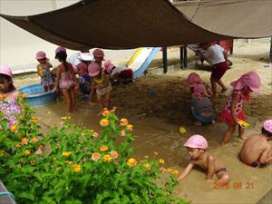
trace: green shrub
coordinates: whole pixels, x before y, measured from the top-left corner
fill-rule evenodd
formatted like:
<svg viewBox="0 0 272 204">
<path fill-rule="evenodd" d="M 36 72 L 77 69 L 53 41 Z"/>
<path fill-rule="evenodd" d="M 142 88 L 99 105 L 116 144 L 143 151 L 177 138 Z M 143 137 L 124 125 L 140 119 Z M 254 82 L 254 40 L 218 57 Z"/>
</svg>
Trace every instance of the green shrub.
<svg viewBox="0 0 272 204">
<path fill-rule="evenodd" d="M 61 127 L 52 127 L 46 135 L 42 133 L 41 128 L 38 124 L 38 119 L 33 117 L 34 113 L 27 103 L 21 113 L 17 116 L 18 124 L 7 129 L 7 119 L 4 119 L 3 113 L 0 113 L 0 161 L 1 165 L 0 172 L 0 177 L 2 181 L 6 186 L 15 196 L 17 203 L 26 203 L 53 204 L 57 203 L 72 204 L 88 203 L 92 204 L 117 203 L 149 204 L 188 203 L 188 202 L 174 196 L 174 188 L 178 183 L 175 175 L 178 171 L 164 168 L 164 163 L 163 159 L 154 159 L 150 161 L 146 159 L 138 160 L 134 157 L 134 148 L 130 147 L 135 138 L 132 133 L 133 127 L 126 118 L 120 119 L 114 114 L 115 109 L 103 111 L 103 117 L 100 121 L 102 130 L 100 135 L 92 130 L 76 126 L 69 122 L 69 117 L 61 117 L 65 121 Z"/>
</svg>

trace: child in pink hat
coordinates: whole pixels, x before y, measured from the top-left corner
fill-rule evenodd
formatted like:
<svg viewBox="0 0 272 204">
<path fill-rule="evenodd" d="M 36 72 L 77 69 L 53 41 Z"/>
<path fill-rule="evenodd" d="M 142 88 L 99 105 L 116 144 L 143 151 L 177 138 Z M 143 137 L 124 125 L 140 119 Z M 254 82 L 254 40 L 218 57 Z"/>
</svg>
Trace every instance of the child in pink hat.
<svg viewBox="0 0 272 204">
<path fill-rule="evenodd" d="M 230 180 L 230 176 L 228 174 L 224 165 L 212 155 L 211 154 L 207 152 L 208 147 L 208 143 L 206 139 L 201 135 L 195 134 L 197 135 L 192 135 L 185 143 L 183 146 L 187 148 L 188 153 L 191 158 L 190 162 L 178 177 L 178 180 L 181 180 L 185 178 L 190 172 L 193 168 L 195 166 L 197 166 L 203 169 L 206 173 L 206 177 L 207 181 L 212 179 L 214 175 L 216 175 L 218 179 L 215 184 L 218 185 L 222 186 L 228 184 Z"/>
<path fill-rule="evenodd" d="M 192 98 L 189 102 L 192 114 L 196 120 L 195 125 L 200 126 L 203 124 L 212 124 L 214 123 L 215 113 L 208 93 L 207 93 L 205 85 L 203 84 L 197 83 L 199 84 L 195 84 L 193 88 L 194 90 L 193 95 L 192 93 Z"/>
<path fill-rule="evenodd" d="M 268 141 L 272 140 L 272 119 L 269 119 L 264 122 L 262 127 L 261 130 L 261 134 L 256 134 L 249 136 L 243 145 L 243 146 L 239 154 L 239 157 L 241 161 L 249 166 L 254 167 L 258 167 L 265 164 L 271 163 L 272 159 L 272 147 L 270 143 Z"/>
<path fill-rule="evenodd" d="M 1 116 L 0 120 L 6 120 L 8 121 L 7 128 L 9 128 L 18 123 L 17 119 L 17 115 L 21 112 L 22 108 L 20 104 L 18 104 L 18 92 L 14 86 L 13 83 L 12 76 L 12 72 L 10 67 L 6 65 L 0 65 L 0 106 Z M 0 131 L 2 128 L 0 124 L 0 126 Z"/>
<path fill-rule="evenodd" d="M 231 94 L 228 100 L 221 113 L 221 121 L 227 123 L 228 127 L 227 131 L 225 132 L 223 137 L 222 140 L 222 145 L 227 144 L 234 133 L 237 126 L 238 124 L 238 135 L 240 139 L 247 139 L 243 136 L 244 132 L 244 127 L 238 123 L 240 122 L 238 121 L 244 121 L 245 119 L 245 115 L 243 110 L 243 106 L 245 102 L 250 100 L 250 93 L 252 92 L 256 92 L 256 93 L 260 92 L 260 88 L 261 82 L 260 78 L 258 74 L 254 72 L 249 72 L 247 73 L 242 75 L 238 80 L 234 81 L 230 84 L 234 89 Z"/>
<path fill-rule="evenodd" d="M 44 92 L 47 92 L 48 90 L 52 90 L 54 86 L 54 82 L 52 72 L 51 74 L 50 68 L 52 68 L 51 62 L 50 64 L 48 57 L 47 59 L 46 54 L 46 53 L 42 51 L 40 51 L 36 53 L 36 60 L 37 60 L 39 64 L 37 66 L 37 72 L 41 79 L 41 85 L 43 86 L 44 90 Z"/>
<path fill-rule="evenodd" d="M 199 74 L 195 72 L 192 72 L 188 75 L 187 80 L 187 85 L 190 89 L 190 92 L 193 94 L 194 92 L 194 88 L 196 84 L 203 84 L 205 86 L 207 95 L 209 98 L 212 94 L 212 91 L 210 86 L 205 82 L 202 80 Z M 195 97 L 193 95 L 191 96 Z"/>
<path fill-rule="evenodd" d="M 93 103 L 92 100 L 94 93 L 95 91 L 97 96 L 97 101 L 101 108 L 102 111 L 105 108 L 109 108 L 110 102 L 110 98 L 111 94 L 112 86 L 104 70 L 100 65 L 100 64 L 96 62 L 92 62 L 89 66 L 88 68 L 89 74 L 92 78 L 90 96 L 89 95 L 90 105 L 94 104 Z"/>
</svg>

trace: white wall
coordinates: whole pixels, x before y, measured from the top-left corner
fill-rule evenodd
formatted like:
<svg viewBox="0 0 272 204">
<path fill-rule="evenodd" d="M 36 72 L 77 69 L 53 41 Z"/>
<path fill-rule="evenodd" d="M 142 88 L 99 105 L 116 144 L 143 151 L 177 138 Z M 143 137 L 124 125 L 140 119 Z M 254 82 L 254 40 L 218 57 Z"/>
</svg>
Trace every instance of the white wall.
<svg viewBox="0 0 272 204">
<path fill-rule="evenodd" d="M 15 69 L 20 68 L 30 68 L 33 66 L 35 67 L 37 63 L 35 57 L 36 52 L 42 50 L 46 52 L 48 57 L 52 60 L 54 60 L 54 51 L 57 46 L 39 38 L 9 22 L 2 18 L 0 18 L 0 64 L 6 64 L 10 66 Z M 33 15 L 42 13 L 68 6 L 75 3 L 80 0 L 0 0 L 0 13 L 8 15 L 17 16 Z M 68 51 L 68 55 L 74 53 L 74 51 Z"/>
</svg>

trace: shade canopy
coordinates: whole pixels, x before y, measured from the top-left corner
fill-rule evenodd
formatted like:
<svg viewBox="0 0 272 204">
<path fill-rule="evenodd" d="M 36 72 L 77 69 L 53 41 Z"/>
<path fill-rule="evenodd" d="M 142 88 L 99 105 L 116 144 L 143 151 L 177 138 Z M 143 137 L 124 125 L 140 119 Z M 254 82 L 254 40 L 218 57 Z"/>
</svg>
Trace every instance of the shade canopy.
<svg viewBox="0 0 272 204">
<path fill-rule="evenodd" d="M 247 38 L 259 38 L 272 36 L 272 0 L 239 0 L 211 0 L 179 2 L 172 4 L 167 0 L 84 0 L 65 8 L 37 15 L 27 16 L 12 16 L 0 14 L 3 18 L 33 34 L 49 42 L 75 50 L 89 49 L 94 47 L 98 47 L 106 49 L 128 49 L 140 47 L 156 47 L 180 45 L 204 42 L 216 41 L 224 39 Z"/>
</svg>

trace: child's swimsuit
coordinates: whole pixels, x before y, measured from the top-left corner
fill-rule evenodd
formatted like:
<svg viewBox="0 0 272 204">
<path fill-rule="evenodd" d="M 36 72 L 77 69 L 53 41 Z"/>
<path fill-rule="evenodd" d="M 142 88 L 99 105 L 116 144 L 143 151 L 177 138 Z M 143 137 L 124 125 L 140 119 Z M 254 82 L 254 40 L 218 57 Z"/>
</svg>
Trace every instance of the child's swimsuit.
<svg viewBox="0 0 272 204">
<path fill-rule="evenodd" d="M 44 86 L 52 86 L 54 84 L 53 79 L 53 77 L 50 71 L 50 68 L 48 67 L 43 67 L 43 71 L 44 75 L 42 76 L 41 77 L 41 85 Z"/>
<path fill-rule="evenodd" d="M 71 71 L 69 70 L 70 71 L 65 71 L 61 72 L 60 82 L 59 87 L 62 88 L 70 89 L 71 87 L 75 85 L 75 81 L 72 79 L 71 75 Z"/>
<path fill-rule="evenodd" d="M 107 77 L 104 71 L 102 71 L 102 75 L 100 79 L 98 79 L 94 77 L 92 78 L 96 84 L 96 91 L 97 95 L 101 95 L 99 96 L 105 95 L 105 94 L 110 92 L 112 90 L 112 86 Z"/>
</svg>

